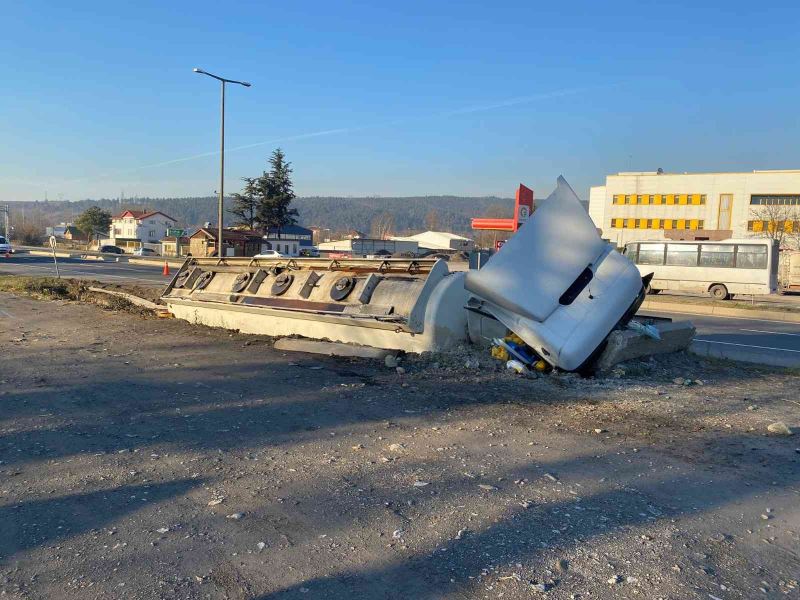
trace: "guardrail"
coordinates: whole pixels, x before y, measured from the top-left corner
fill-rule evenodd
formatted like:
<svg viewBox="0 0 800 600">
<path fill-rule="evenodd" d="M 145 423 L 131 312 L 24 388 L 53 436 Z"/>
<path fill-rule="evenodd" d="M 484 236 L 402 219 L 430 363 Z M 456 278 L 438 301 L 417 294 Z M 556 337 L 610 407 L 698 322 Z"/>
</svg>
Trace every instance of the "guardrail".
<svg viewBox="0 0 800 600">
<path fill-rule="evenodd" d="M 184 258 L 154 256 L 148 257 L 141 257 L 127 254 L 104 253 L 96 251 L 72 250 L 56 248 L 55 254 L 57 258 L 78 258 L 92 260 L 97 260 L 111 262 L 125 262 L 133 264 L 139 264 L 161 268 L 166 261 L 170 267 L 178 267 L 182 265 Z M 45 256 L 52 257 L 53 251 L 48 248 L 32 246 L 14 246 L 15 251 L 23 251 L 35 256 Z"/>
</svg>

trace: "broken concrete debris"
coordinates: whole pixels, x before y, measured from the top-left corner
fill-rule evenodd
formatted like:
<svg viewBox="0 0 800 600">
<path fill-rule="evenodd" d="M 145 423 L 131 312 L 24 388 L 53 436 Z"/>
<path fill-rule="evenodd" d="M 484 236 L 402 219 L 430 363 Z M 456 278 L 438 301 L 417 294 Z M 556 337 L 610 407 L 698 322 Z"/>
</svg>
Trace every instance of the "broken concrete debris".
<svg viewBox="0 0 800 600">
<path fill-rule="evenodd" d="M 783 422 L 776 422 L 771 424 L 767 428 L 768 432 L 775 435 L 785 436 L 789 436 L 793 435 L 793 431 Z"/>
<path fill-rule="evenodd" d="M 591 370 L 599 357 L 605 366 L 649 352 L 671 351 L 688 345 L 694 330 L 678 327 L 671 337 L 662 325 L 631 320 L 644 299 L 644 284 L 635 265 L 603 240 L 569 184 L 560 176 L 555 191 L 540 203 L 528 221 L 482 269 L 468 272 L 450 272 L 446 261 L 417 258 L 400 259 L 188 258 L 168 285 L 161 299 L 175 316 L 192 322 L 257 334 L 294 337 L 277 340 L 275 348 L 333 355 L 375 358 L 402 373 L 394 352 L 448 351 L 470 341 L 482 344 L 488 339 L 493 341 L 492 357 L 505 361 L 518 360 L 508 366 L 523 374 L 555 368 L 567 371 Z M 570 252 L 564 252 L 563 231 L 570 231 Z M 480 368 L 480 361 L 467 363 L 467 368 Z"/>
</svg>

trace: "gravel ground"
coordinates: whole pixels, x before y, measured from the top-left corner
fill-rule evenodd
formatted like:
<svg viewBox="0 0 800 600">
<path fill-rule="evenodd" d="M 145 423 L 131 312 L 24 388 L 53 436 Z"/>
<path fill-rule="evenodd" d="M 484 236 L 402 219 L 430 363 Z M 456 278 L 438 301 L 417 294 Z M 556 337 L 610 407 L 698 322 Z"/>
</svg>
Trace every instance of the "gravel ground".
<svg viewBox="0 0 800 600">
<path fill-rule="evenodd" d="M 46 301 L 0 293 L 0 546 L 0 593 L 9 598 L 208 598 L 213 599 L 342 598 L 625 598 L 672 599 L 797 598 L 800 573 L 800 436 L 768 432 L 767 426 L 780 420 L 793 429 L 800 426 L 799 377 L 794 373 L 677 355 L 627 364 L 605 380 L 553 374 L 530 380 L 501 371 L 487 355 L 465 351 L 446 356 L 405 357 L 402 374 L 379 363 L 276 352 L 269 340 L 66 301 Z"/>
</svg>

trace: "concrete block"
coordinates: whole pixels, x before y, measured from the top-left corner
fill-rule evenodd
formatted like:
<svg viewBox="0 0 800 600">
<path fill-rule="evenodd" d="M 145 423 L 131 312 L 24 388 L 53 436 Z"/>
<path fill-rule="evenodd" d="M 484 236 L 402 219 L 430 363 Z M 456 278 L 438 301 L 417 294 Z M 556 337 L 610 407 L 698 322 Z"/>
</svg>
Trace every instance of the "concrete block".
<svg viewBox="0 0 800 600">
<path fill-rule="evenodd" d="M 95 287 L 89 287 L 88 289 L 93 292 L 116 296 L 124 299 L 135 305 L 152 310 L 164 310 L 166 307 L 157 304 L 145 299 L 127 293 Z"/>
<path fill-rule="evenodd" d="M 343 343 L 294 338 L 280 338 L 274 343 L 274 348 L 278 350 L 303 352 L 330 356 L 351 357 L 357 357 L 384 360 L 386 356 L 396 354 L 395 351 L 367 346 L 353 345 Z"/>
<path fill-rule="evenodd" d="M 664 322 L 655 324 L 661 336 L 662 340 L 656 340 L 631 330 L 615 331 L 609 336 L 607 345 L 596 364 L 598 370 L 602 371 L 611 369 L 615 364 L 633 359 L 651 355 L 675 352 L 688 348 L 695 334 L 695 328 L 690 321 L 682 321 L 678 322 Z"/>
</svg>

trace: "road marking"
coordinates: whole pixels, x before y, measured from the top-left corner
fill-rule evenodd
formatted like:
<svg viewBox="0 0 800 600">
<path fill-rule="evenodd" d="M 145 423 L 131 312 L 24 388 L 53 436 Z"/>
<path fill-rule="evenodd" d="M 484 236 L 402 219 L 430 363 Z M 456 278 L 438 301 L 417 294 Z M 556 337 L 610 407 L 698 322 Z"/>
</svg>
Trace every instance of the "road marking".
<svg viewBox="0 0 800 600">
<path fill-rule="evenodd" d="M 701 342 L 716 344 L 727 345 L 759 349 L 788 352 L 800 353 L 800 350 L 787 349 L 781 348 L 768 347 L 729 342 L 718 341 L 696 338 L 692 341 Z"/>
<path fill-rule="evenodd" d="M 699 318 L 747 321 L 794 325 L 798 325 L 798 323 L 791 321 L 786 321 L 762 319 L 756 319 L 748 317 L 730 316 L 714 314 L 709 314 L 688 312 L 673 310 L 667 311 L 647 308 L 643 310 L 642 318 L 646 318 L 648 313 L 659 313 L 663 315 L 685 315 L 694 316 Z"/>
<path fill-rule="evenodd" d="M 777 335 L 782 335 L 795 336 L 800 337 L 800 333 L 777 332 L 771 331 L 758 330 L 746 329 L 739 329 L 742 331 L 760 333 L 772 334 Z"/>
<path fill-rule="evenodd" d="M 13 315 L 4 310 L 0 309 L 0 316 L 3 316 L 9 318 L 15 318 Z"/>
</svg>

